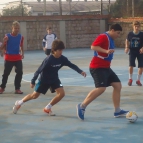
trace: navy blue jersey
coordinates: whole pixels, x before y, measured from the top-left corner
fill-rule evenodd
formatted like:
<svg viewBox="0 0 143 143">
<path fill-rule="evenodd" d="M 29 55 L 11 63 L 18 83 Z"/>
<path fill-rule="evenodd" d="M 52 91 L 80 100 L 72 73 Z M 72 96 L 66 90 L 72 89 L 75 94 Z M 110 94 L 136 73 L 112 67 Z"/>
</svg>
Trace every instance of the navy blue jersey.
<svg viewBox="0 0 143 143">
<path fill-rule="evenodd" d="M 129 32 L 128 37 L 127 35 L 127 39 L 130 43 L 129 47 L 131 51 L 139 51 L 139 48 L 140 50 L 143 46 L 143 32 L 139 32 L 138 34 L 132 33 L 134 32 Z"/>
<path fill-rule="evenodd" d="M 75 65 L 69 61 L 66 57 L 62 55 L 61 57 L 57 58 L 56 58 L 52 55 L 50 55 L 50 56 L 44 59 L 44 60 L 38 69 L 35 73 L 34 76 L 31 81 L 32 84 L 35 84 L 35 82 L 39 75 L 40 73 L 39 81 L 40 79 L 41 83 L 45 83 L 49 84 L 53 83 L 59 79 L 58 75 L 58 71 L 61 67 L 66 66 L 67 66 L 71 68 L 79 73 L 82 73 L 82 70 L 80 69 Z"/>
</svg>

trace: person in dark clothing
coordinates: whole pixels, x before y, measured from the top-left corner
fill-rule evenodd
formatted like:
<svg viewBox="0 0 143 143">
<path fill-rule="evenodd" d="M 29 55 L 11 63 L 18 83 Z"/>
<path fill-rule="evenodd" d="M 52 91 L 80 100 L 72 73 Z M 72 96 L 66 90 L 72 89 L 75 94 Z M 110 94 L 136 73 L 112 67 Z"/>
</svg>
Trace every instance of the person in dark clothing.
<svg viewBox="0 0 143 143">
<path fill-rule="evenodd" d="M 56 92 L 56 95 L 44 109 L 44 112 L 51 116 L 52 116 L 56 115 L 51 111 L 51 107 L 60 101 L 65 95 L 64 89 L 58 76 L 58 70 L 64 66 L 67 66 L 71 68 L 76 71 L 83 76 L 86 77 L 86 73 L 80 69 L 74 64 L 69 61 L 66 57 L 62 55 L 63 49 L 65 49 L 64 43 L 60 40 L 55 40 L 52 45 L 52 54 L 44 59 L 44 60 L 38 69 L 35 73 L 34 76 L 31 81 L 31 88 L 33 88 L 35 86 L 35 91 L 32 93 L 27 95 L 21 100 L 16 101 L 14 106 L 13 109 L 13 113 L 16 114 L 18 110 L 21 106 L 24 103 L 30 100 L 38 98 L 41 93 L 45 95 L 49 88 L 50 89 L 52 94 L 53 93 Z M 38 77 L 39 73 L 40 75 L 40 76 L 38 80 L 38 83 L 35 85 L 35 82 Z"/>
<path fill-rule="evenodd" d="M 129 54 L 129 78 L 128 85 L 131 86 L 133 81 L 133 68 L 136 66 L 135 62 L 136 58 L 138 62 L 138 73 L 136 83 L 138 86 L 142 86 L 142 83 L 140 81 L 142 75 L 143 67 L 143 32 L 140 31 L 140 27 L 141 27 L 139 22 L 138 21 L 134 21 L 136 22 L 133 22 L 133 31 L 128 33 L 127 38 L 125 42 L 125 53 Z"/>
</svg>

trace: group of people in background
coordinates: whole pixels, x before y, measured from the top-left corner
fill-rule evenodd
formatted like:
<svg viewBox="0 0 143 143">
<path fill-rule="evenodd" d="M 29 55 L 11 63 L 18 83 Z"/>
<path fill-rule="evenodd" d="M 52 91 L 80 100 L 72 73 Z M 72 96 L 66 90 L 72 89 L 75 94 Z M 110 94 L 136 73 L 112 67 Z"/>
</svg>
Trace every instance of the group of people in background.
<svg viewBox="0 0 143 143">
<path fill-rule="evenodd" d="M 50 89 L 51 93 L 56 92 L 56 96 L 44 107 L 43 111 L 47 114 L 51 116 L 55 116 L 51 109 L 57 103 L 65 96 L 65 92 L 62 84 L 59 78 L 58 73 L 59 69 L 64 66 L 67 66 L 74 70 L 86 78 L 86 73 L 82 70 L 76 65 L 70 62 L 67 57 L 63 56 L 62 53 L 65 48 L 64 43 L 60 40 L 58 40 L 56 35 L 52 31 L 52 27 L 48 25 L 47 29 L 47 33 L 44 37 L 42 43 L 44 52 L 47 55 L 35 73 L 31 81 L 30 87 L 33 88 L 35 87 L 34 91 L 23 98 L 15 102 L 13 109 L 13 113 L 16 114 L 19 109 L 26 102 L 38 98 L 41 93 L 44 94 Z M 94 55 L 90 63 L 90 72 L 95 84 L 95 88 L 91 91 L 83 101 L 77 105 L 77 115 L 79 119 L 84 120 L 84 116 L 85 110 L 88 105 L 105 91 L 108 86 L 112 86 L 113 90 L 112 97 L 115 110 L 113 116 L 116 117 L 125 116 L 128 111 L 120 108 L 121 84 L 120 80 L 114 71 L 110 67 L 111 62 L 115 51 L 115 47 L 114 40 L 119 37 L 122 31 L 122 27 L 118 24 L 114 24 L 110 26 L 109 31 L 101 34 L 95 39 L 91 45 L 91 49 L 94 51 Z M 22 60 L 24 57 L 24 53 L 23 44 L 24 38 L 20 33 L 19 35 L 20 25 L 18 21 L 14 21 L 12 25 L 12 29 L 11 33 L 6 34 L 3 41 L 0 45 L 1 50 L 4 51 L 4 71 L 2 77 L 2 83 L 0 86 L 0 94 L 2 94 L 5 90 L 8 77 L 14 66 L 16 74 L 14 82 L 15 90 L 15 94 L 23 94 L 20 88 L 23 73 L 23 69 Z M 128 85 L 131 86 L 133 81 L 132 77 L 133 73 L 133 67 L 135 67 L 135 60 L 138 59 L 138 74 L 136 84 L 142 86 L 140 81 L 142 73 L 143 63 L 143 34 L 140 30 L 140 23 L 137 21 L 133 23 L 133 31 L 128 34 L 125 44 L 125 52 L 129 54 L 129 78 Z M 38 81 L 36 84 L 35 82 L 38 77 Z"/>
</svg>

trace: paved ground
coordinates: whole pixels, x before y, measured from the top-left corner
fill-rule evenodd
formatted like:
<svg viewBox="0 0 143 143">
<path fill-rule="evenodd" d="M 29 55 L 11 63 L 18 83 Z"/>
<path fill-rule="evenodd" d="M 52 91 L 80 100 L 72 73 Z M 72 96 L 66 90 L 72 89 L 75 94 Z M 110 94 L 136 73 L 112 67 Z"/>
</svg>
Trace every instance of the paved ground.
<svg viewBox="0 0 143 143">
<path fill-rule="evenodd" d="M 81 121 L 77 119 L 76 112 L 75 104 L 82 102 L 90 90 L 94 88 L 94 84 L 89 72 L 88 68 L 93 52 L 89 49 L 66 49 L 63 54 L 69 58 L 72 62 L 76 64 L 82 69 L 87 72 L 87 76 L 88 77 L 84 78 L 80 75 L 71 69 L 67 67 L 62 68 L 59 73 L 61 81 L 64 86 L 66 93 L 65 98 L 59 103 L 53 107 L 53 111 L 56 113 L 56 117 L 50 117 L 45 114 L 42 110 L 45 105 L 55 96 L 49 92 L 45 95 L 41 95 L 39 99 L 35 100 L 25 103 L 15 116 L 12 112 L 12 108 L 14 103 L 17 99 L 21 99 L 25 95 L 33 91 L 29 86 L 29 82 L 32 78 L 33 74 L 43 60 L 45 56 L 43 51 L 27 51 L 25 54 L 25 59 L 23 60 L 24 68 L 24 72 L 22 84 L 22 90 L 24 91 L 24 95 L 15 95 L 13 83 L 15 74 L 13 70 L 9 78 L 6 90 L 3 94 L 0 95 L 1 98 L 0 103 L 0 143 L 69 143 L 135 143 L 143 143 L 143 93 L 142 91 L 143 87 L 139 87 L 135 85 L 136 78 L 137 74 L 137 69 L 134 70 L 134 82 L 132 87 L 127 87 L 128 73 L 128 57 L 122 49 L 117 49 L 112 63 L 112 67 L 118 75 L 122 82 L 123 87 L 122 91 L 121 104 L 121 108 L 136 111 L 139 117 L 137 123 L 130 123 L 124 118 L 119 118 L 117 119 L 112 116 L 114 111 L 111 97 L 112 91 L 111 87 L 107 88 L 106 92 L 89 105 L 86 111 L 85 116 L 85 121 Z M 1 69 L 0 73 L 2 76 L 3 70 L 3 60 L 1 57 L 0 62 L 0 67 Z"/>
</svg>

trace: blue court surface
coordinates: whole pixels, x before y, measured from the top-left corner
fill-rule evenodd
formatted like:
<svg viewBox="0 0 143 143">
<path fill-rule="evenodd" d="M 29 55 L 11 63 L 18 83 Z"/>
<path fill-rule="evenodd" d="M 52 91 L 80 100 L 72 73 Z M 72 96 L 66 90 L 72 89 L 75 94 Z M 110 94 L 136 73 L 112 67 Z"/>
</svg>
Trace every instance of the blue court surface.
<svg viewBox="0 0 143 143">
<path fill-rule="evenodd" d="M 126 110 L 135 111 L 138 115 L 138 120 L 134 123 L 130 123 L 125 117 L 119 118 L 114 118 L 113 116 L 114 110 L 112 102 L 112 87 L 108 87 L 106 91 L 99 97 L 88 106 L 85 113 L 85 120 L 83 121 L 79 120 L 76 115 L 76 105 L 84 100 L 90 90 L 94 89 L 94 84 L 89 71 L 89 64 L 91 59 L 93 55 L 93 51 L 89 49 L 79 49 L 64 49 L 63 55 L 67 56 L 69 60 L 79 66 L 83 70 L 87 73 L 86 79 L 76 72 L 71 69 L 67 67 L 63 67 L 59 72 L 59 76 L 64 87 L 66 95 L 59 103 L 52 107 L 52 111 L 57 115 L 53 117 L 46 115 L 43 111 L 43 109 L 55 95 L 48 91 L 46 95 L 41 95 L 38 99 L 30 101 L 22 105 L 22 106 L 16 115 L 12 113 L 12 108 L 16 100 L 22 99 L 26 94 L 33 92 L 33 89 L 30 88 L 30 81 L 34 73 L 37 69 L 43 60 L 47 56 L 45 56 L 43 51 L 25 51 L 25 59 L 23 60 L 24 72 L 21 90 L 25 93 L 22 95 L 18 95 L 14 94 L 14 77 L 15 75 L 14 68 L 9 77 L 7 86 L 4 93 L 0 95 L 0 143 L 143 143 L 143 87 L 137 86 L 135 82 L 137 77 L 137 68 L 134 69 L 133 82 L 133 86 L 129 87 L 127 84 L 128 80 L 128 55 L 124 54 L 124 49 L 116 49 L 113 61 L 111 67 L 116 72 L 119 77 L 121 81 L 123 86 L 121 96 L 121 108 Z M 1 69 L 0 74 L 2 75 L 3 71 L 3 67 L 4 63 L 3 58 L 0 58 L 0 67 Z M 143 76 L 141 81 L 143 84 Z"/>
</svg>

